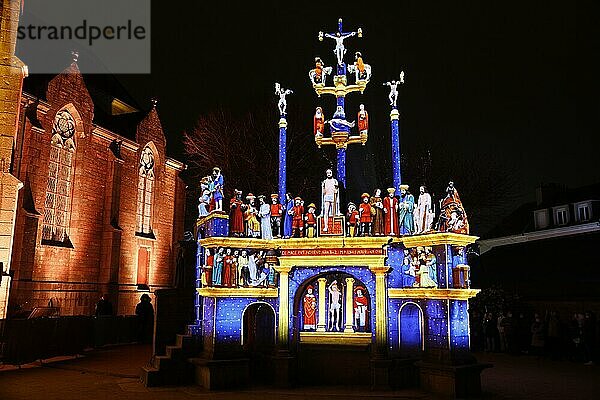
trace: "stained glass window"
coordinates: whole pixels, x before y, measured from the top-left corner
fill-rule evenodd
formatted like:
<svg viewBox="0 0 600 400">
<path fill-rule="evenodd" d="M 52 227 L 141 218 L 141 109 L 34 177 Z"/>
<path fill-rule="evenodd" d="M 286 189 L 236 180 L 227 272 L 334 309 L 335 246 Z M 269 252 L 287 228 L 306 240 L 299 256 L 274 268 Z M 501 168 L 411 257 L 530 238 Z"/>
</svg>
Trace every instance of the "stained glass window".
<svg viewBox="0 0 600 400">
<path fill-rule="evenodd" d="M 75 127 L 75 122 L 68 110 L 61 110 L 56 115 L 53 127 L 49 161 L 48 178 L 44 208 L 44 217 L 42 231 L 42 240 L 49 242 L 66 242 L 68 238 L 68 230 L 70 218 L 71 204 L 72 181 L 74 168 L 74 157 L 76 148 L 74 139 Z"/>
<path fill-rule="evenodd" d="M 138 188 L 137 207 L 137 233 L 150 234 L 152 233 L 151 222 L 153 198 L 153 189 L 155 176 L 154 169 L 154 154 L 149 146 L 146 146 L 142 152 L 140 160 Z"/>
</svg>

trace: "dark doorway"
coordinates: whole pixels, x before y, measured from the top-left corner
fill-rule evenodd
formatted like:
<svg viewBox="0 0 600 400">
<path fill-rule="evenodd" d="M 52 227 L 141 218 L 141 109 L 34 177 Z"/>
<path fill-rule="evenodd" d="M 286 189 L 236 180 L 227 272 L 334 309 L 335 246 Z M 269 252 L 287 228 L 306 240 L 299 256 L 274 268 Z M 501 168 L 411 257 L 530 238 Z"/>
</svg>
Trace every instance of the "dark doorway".
<svg viewBox="0 0 600 400">
<path fill-rule="evenodd" d="M 267 383 L 272 380 L 273 372 L 272 357 L 275 347 L 275 314 L 273 308 L 269 305 L 265 303 L 255 303 L 248 306 L 244 312 L 243 317 L 243 348 L 250 360 L 250 374 L 251 382 L 256 383 Z"/>
<path fill-rule="evenodd" d="M 399 318 L 400 351 L 404 356 L 417 356 L 422 352 L 423 334 L 423 317 L 421 309 L 415 303 L 408 303 L 401 308 Z"/>
</svg>

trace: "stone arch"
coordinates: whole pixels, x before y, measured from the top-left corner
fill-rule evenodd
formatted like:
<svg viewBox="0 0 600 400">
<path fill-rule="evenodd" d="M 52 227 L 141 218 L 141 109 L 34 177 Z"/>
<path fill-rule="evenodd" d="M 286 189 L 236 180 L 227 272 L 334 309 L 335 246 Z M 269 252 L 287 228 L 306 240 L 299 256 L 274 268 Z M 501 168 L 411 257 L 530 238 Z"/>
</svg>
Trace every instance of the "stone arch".
<svg viewBox="0 0 600 400">
<path fill-rule="evenodd" d="M 406 354 L 412 355 L 417 354 L 424 350 L 424 314 L 420 305 L 412 301 L 408 301 L 401 305 L 398 312 L 398 333 L 400 352 Z"/>
<path fill-rule="evenodd" d="M 251 312 L 253 308 L 257 308 L 254 317 L 258 314 L 259 308 L 256 307 L 268 306 L 270 310 L 273 317 L 273 328 L 272 335 L 272 340 L 270 340 L 274 346 L 276 342 L 277 320 L 277 314 L 273 306 L 267 302 L 261 301 L 256 301 L 247 305 L 243 310 L 241 315 L 240 344 L 243 346 L 248 345 L 248 339 L 251 333 L 246 326 L 250 314 L 247 314 L 247 312 Z M 262 333 L 267 333 L 263 331 Z"/>
<path fill-rule="evenodd" d="M 298 287 L 293 295 L 291 318 L 292 337 L 293 341 L 298 341 L 300 332 L 305 330 L 303 327 L 303 300 L 309 285 L 313 286 L 318 308 L 319 300 L 319 291 L 317 283 L 318 279 L 326 277 L 337 277 L 338 283 L 341 283 L 343 288 L 341 296 L 341 308 L 340 312 L 341 322 L 338 320 L 337 329 L 343 331 L 346 323 L 346 303 L 347 289 L 345 278 L 354 278 L 352 297 L 356 296 L 356 288 L 361 287 L 363 296 L 367 298 L 368 310 L 369 314 L 366 321 L 366 326 L 364 331 L 371 332 L 374 328 L 371 317 L 374 316 L 374 294 L 366 283 L 359 277 L 355 274 L 350 273 L 346 268 L 340 268 L 338 269 L 327 269 L 320 271 L 306 278 Z M 326 330 L 333 327 L 334 321 L 330 320 L 331 314 L 326 302 L 325 320 Z M 318 310 L 316 317 L 318 320 L 318 312 L 324 310 Z M 327 284 L 331 284 L 331 279 L 329 279 Z"/>
</svg>

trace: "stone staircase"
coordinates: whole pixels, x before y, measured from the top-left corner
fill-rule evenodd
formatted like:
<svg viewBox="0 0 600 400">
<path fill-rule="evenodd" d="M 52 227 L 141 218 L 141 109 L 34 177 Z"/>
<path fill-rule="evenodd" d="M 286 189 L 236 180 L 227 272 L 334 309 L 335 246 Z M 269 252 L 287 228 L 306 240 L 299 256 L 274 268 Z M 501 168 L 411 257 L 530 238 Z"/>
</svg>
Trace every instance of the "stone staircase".
<svg viewBox="0 0 600 400">
<path fill-rule="evenodd" d="M 143 367 L 141 373 L 141 379 L 146 387 L 150 387 L 170 385 L 184 385 L 194 383 L 195 367 L 188 359 L 197 355 L 198 349 L 198 345 L 194 336 L 187 334 L 177 334 L 175 345 L 166 346 L 166 355 L 154 356 L 153 365 L 149 366 Z"/>
</svg>

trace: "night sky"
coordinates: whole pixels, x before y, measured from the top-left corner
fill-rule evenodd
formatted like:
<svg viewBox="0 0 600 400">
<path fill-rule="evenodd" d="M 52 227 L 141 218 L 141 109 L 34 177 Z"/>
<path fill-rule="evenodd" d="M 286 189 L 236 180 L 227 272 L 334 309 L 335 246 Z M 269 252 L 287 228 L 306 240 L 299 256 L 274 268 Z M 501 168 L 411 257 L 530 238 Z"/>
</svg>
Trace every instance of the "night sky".
<svg viewBox="0 0 600 400">
<path fill-rule="evenodd" d="M 535 186 L 542 182 L 556 182 L 577 186 L 600 181 L 599 155 L 597 71 L 583 47 L 598 50 L 597 33 L 584 28 L 597 23 L 597 13 L 578 10 L 568 2 L 442 2 L 427 6 L 421 1 L 343 3 L 342 9 L 333 2 L 308 3 L 272 1 L 254 2 L 216 2 L 198 1 L 182 3 L 152 1 L 152 76 L 122 76 L 121 81 L 141 104 L 147 105 L 151 96 L 159 97 L 159 111 L 167 134 L 170 154 L 182 158 L 181 131 L 191 128 L 199 116 L 219 107 L 241 111 L 260 105 L 275 107 L 273 84 L 276 80 L 296 91 L 287 102 L 302 104 L 308 121 L 312 121 L 312 111 L 317 104 L 323 104 L 330 115 L 333 111 L 334 98 L 318 101 L 306 76 L 315 56 L 322 56 L 328 66 L 334 64 L 333 40 L 318 42 L 318 31 L 335 31 L 337 18 L 342 16 L 346 30 L 362 27 L 365 37 L 346 40 L 348 62 L 355 51 L 361 51 L 366 62 L 372 65 L 373 76 L 365 94 L 350 102 L 348 112 L 354 114 L 360 100 L 364 102 L 371 118 L 370 136 L 389 135 L 389 107 L 383 82 L 397 78 L 401 70 L 405 70 L 406 82 L 401 92 L 402 153 L 410 155 L 412 144 L 421 141 L 443 143 L 444 148 L 462 157 L 495 157 L 515 176 L 515 189 L 523 201 L 534 197 Z"/>
</svg>

